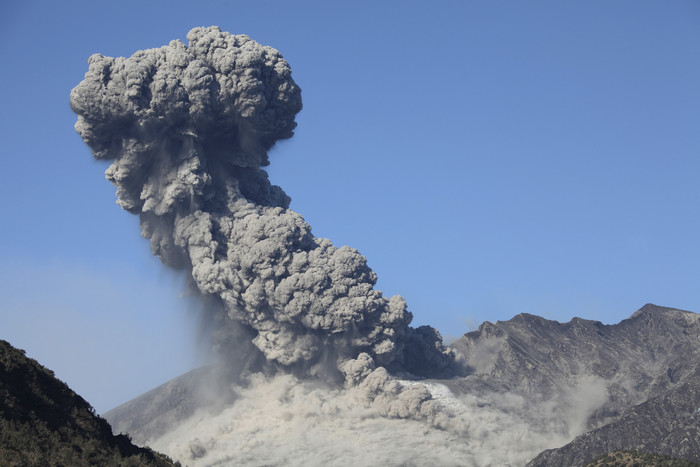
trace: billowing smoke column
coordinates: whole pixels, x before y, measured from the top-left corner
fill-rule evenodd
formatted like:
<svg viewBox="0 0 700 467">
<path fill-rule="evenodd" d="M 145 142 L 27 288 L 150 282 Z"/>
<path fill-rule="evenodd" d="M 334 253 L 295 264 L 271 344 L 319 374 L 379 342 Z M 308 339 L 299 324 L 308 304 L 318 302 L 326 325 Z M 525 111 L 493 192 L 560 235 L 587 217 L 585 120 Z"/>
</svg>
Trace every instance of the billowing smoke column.
<svg viewBox="0 0 700 467">
<path fill-rule="evenodd" d="M 280 187 L 271 185 L 261 167 L 269 164 L 267 152 L 277 140 L 292 137 L 295 116 L 302 108 L 300 89 L 292 79 L 290 67 L 277 50 L 258 44 L 245 35 L 231 35 L 213 27 L 192 29 L 187 36 L 189 47 L 178 40 L 158 49 L 139 51 L 128 59 L 92 55 L 85 78 L 70 94 L 71 107 L 78 115 L 76 130 L 98 158 L 112 161 L 105 175 L 117 187 L 118 205 L 141 218 L 142 235 L 150 240 L 153 252 L 168 266 L 189 271 L 197 290 L 224 311 L 227 318 L 221 328 L 237 329 L 227 334 L 250 340 L 269 363 L 310 374 L 332 362 L 331 368 L 350 368 L 347 363 L 363 354 L 361 362 L 414 371 L 418 366 L 404 363 L 404 355 L 426 354 L 432 369 L 448 366 L 450 358 L 434 329 L 408 327 L 412 318 L 402 297 L 386 298 L 373 288 L 377 277 L 357 251 L 348 247 L 336 248 L 328 240 L 315 238 L 301 216 L 288 209 L 290 199 Z M 414 350 L 404 353 L 407 341 Z"/>
</svg>

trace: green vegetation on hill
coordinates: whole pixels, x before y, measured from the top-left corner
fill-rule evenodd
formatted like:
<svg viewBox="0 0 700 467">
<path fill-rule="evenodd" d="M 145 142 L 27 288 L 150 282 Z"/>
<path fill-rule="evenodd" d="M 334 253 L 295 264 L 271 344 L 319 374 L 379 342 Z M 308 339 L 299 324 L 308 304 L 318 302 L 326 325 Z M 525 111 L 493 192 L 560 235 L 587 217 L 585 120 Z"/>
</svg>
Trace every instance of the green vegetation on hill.
<svg viewBox="0 0 700 467">
<path fill-rule="evenodd" d="M 86 466 L 93 465 L 116 466 L 176 466 L 169 458 L 150 449 L 134 446 L 126 435 L 113 435 L 110 425 L 103 419 L 95 415 L 94 410 L 84 399 L 75 393 L 64 383 L 55 378 L 54 374 L 34 360 L 25 356 L 25 352 L 11 346 L 8 342 L 0 340 L 0 466 Z"/>
<path fill-rule="evenodd" d="M 700 464 L 663 455 L 651 454 L 634 451 L 617 451 L 605 455 L 588 463 L 585 467 L 601 467 L 605 466 L 616 467 L 648 467 L 652 466 L 657 467 L 698 467 Z"/>
</svg>

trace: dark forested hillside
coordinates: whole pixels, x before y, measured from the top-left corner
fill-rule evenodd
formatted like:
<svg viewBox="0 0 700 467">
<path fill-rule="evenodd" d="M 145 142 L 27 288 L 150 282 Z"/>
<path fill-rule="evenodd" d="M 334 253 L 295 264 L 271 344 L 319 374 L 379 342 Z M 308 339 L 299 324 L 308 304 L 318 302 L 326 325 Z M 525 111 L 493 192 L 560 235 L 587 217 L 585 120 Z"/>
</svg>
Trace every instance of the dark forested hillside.
<svg viewBox="0 0 700 467">
<path fill-rule="evenodd" d="M 645 466 L 664 467 L 696 467 L 700 464 L 685 460 L 674 458 L 670 456 L 644 453 L 633 451 L 617 451 L 605 455 L 590 462 L 584 467 L 641 467 Z"/>
<path fill-rule="evenodd" d="M 55 378 L 53 372 L 45 368 L 33 359 L 26 357 L 24 351 L 15 348 L 5 341 L 0 340 L 0 466 L 73 466 L 96 465 L 145 466 L 170 466 L 174 463 L 165 456 L 151 450 L 133 445 L 126 435 L 113 435 L 110 425 L 103 419 L 95 415 L 92 407 L 64 383 Z"/>
</svg>

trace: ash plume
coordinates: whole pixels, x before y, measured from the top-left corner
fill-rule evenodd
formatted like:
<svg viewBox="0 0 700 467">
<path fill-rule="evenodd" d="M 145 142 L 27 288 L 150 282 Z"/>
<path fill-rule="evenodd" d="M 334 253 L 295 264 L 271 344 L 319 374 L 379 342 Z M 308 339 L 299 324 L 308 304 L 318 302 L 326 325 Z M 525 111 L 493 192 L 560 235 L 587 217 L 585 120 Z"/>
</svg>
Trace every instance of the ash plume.
<svg viewBox="0 0 700 467">
<path fill-rule="evenodd" d="M 410 326 L 412 317 L 402 296 L 387 298 L 374 288 L 377 277 L 357 250 L 314 237 L 308 224 L 288 207 L 291 200 L 280 187 L 271 184 L 263 168 L 269 164 L 268 151 L 277 141 L 293 136 L 296 114 L 302 109 L 301 92 L 281 54 L 242 35 L 231 35 L 212 27 L 194 29 L 187 35 L 188 45 L 176 40 L 164 47 L 136 52 L 130 59 L 92 55 L 85 78 L 71 93 L 70 104 L 79 117 L 75 128 L 98 159 L 112 161 L 105 175 L 117 187 L 118 205 L 139 217 L 143 236 L 149 239 L 153 252 L 170 268 L 184 270 L 207 315 L 205 328 L 210 331 L 227 369 L 210 368 L 215 378 L 185 386 L 165 384 L 129 405 L 131 425 L 141 429 L 139 439 L 191 465 L 346 465 L 349 459 L 361 464 L 402 465 L 522 465 L 543 450 L 563 445 L 585 431 L 602 425 L 648 395 L 651 381 L 663 388 L 683 367 L 676 365 L 675 352 L 688 342 L 697 343 L 697 334 L 688 331 L 697 318 L 670 312 L 667 321 L 649 317 L 649 309 L 614 328 L 578 319 L 562 324 L 523 314 L 508 322 L 486 323 L 447 349 L 435 328 Z M 665 322 L 668 333 L 652 339 Z"/>
<path fill-rule="evenodd" d="M 139 217 L 143 236 L 150 240 L 152 251 L 169 267 L 186 270 L 193 289 L 209 303 L 220 347 L 232 342 L 250 342 L 257 361 L 301 375 L 345 375 L 348 384 L 356 384 L 382 367 L 397 371 L 436 373 L 446 369 L 454 362 L 454 353 L 444 347 L 436 331 L 409 327 L 412 317 L 402 296 L 387 298 L 374 288 L 377 277 L 357 250 L 345 246 L 338 248 L 328 240 L 316 238 L 302 217 L 289 209 L 290 199 L 280 187 L 271 184 L 263 167 L 269 164 L 267 151 L 279 140 L 293 136 L 296 114 L 302 109 L 301 90 L 292 78 L 290 67 L 277 50 L 259 44 L 244 35 L 232 35 L 213 27 L 192 29 L 187 35 L 188 45 L 176 40 L 161 48 L 139 51 L 127 59 L 92 55 L 84 80 L 70 92 L 70 105 L 79 118 L 74 127 L 98 159 L 112 161 L 105 175 L 117 188 L 118 205 Z"/>
</svg>

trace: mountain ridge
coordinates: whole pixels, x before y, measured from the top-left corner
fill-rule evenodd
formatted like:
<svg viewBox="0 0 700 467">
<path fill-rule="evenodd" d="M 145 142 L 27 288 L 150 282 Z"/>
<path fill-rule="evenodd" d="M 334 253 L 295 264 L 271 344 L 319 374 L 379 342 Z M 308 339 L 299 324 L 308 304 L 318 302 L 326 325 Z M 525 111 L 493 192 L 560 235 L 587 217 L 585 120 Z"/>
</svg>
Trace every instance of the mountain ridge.
<svg viewBox="0 0 700 467">
<path fill-rule="evenodd" d="M 463 386 L 500 386 L 500 390 L 530 396 L 548 397 L 571 386 L 572 379 L 588 376 L 597 378 L 606 384 L 607 400 L 586 418 L 586 430 L 563 447 L 545 450 L 530 461 L 529 466 L 581 465 L 610 451 L 625 450 L 672 455 L 679 458 L 700 462 L 698 413 L 694 410 L 700 407 L 697 389 L 700 385 L 700 315 L 684 310 L 647 304 L 617 324 L 607 325 L 600 322 L 575 318 L 566 323 L 559 323 L 534 315 L 520 314 L 510 320 L 483 324 L 476 332 L 468 333 L 456 343 L 472 372 L 462 381 Z M 491 360 L 475 359 L 484 343 L 490 341 Z"/>
</svg>

